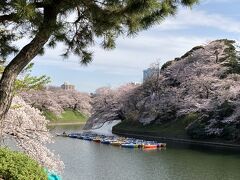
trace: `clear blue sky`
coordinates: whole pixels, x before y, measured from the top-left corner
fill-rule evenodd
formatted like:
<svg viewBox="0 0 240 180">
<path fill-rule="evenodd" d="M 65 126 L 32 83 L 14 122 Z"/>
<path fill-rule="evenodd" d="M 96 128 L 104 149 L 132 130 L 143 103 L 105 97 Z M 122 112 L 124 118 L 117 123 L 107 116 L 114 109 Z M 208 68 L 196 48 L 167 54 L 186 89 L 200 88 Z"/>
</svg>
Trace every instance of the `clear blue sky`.
<svg viewBox="0 0 240 180">
<path fill-rule="evenodd" d="M 190 9 L 180 8 L 176 17 L 168 17 L 165 22 L 139 34 L 137 37 L 131 39 L 125 38 L 118 38 L 116 49 L 109 51 L 104 51 L 97 44 L 94 48 L 94 61 L 86 67 L 82 66 L 78 63 L 78 57 L 71 56 L 68 60 L 64 60 L 59 56 L 64 47 L 60 44 L 55 50 L 47 50 L 45 55 L 34 58 L 35 65 L 32 74 L 37 75 L 45 74 L 51 77 L 52 81 L 51 85 L 60 85 L 65 81 L 76 85 L 78 90 L 88 92 L 93 92 L 97 87 L 106 86 L 115 87 L 128 82 L 142 82 L 142 70 L 147 68 L 153 62 L 160 60 L 161 64 L 176 57 L 180 56 L 193 47 L 193 46 L 205 44 L 209 41 L 222 38 L 234 39 L 238 41 L 240 38 L 240 0 L 202 0 L 200 4 Z"/>
</svg>

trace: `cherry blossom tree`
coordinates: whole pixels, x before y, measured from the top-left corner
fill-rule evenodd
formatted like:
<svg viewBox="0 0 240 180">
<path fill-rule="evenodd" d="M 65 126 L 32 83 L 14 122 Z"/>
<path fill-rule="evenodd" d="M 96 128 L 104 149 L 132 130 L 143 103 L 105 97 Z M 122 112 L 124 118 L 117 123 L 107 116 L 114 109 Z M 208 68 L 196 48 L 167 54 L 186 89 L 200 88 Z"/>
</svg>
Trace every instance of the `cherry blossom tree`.
<svg viewBox="0 0 240 180">
<path fill-rule="evenodd" d="M 4 139 L 9 138 L 13 139 L 17 144 L 17 146 L 25 152 L 34 159 L 38 161 L 42 166 L 59 173 L 63 172 L 64 164 L 60 159 L 58 155 L 57 156 L 46 147 L 47 143 L 52 143 L 52 136 L 47 127 L 48 122 L 38 109 L 32 107 L 25 102 L 24 102 L 22 98 L 15 96 L 12 104 L 10 109 L 7 114 L 5 119 L 1 123 L 0 130 L 1 128 L 1 135 Z"/>
<path fill-rule="evenodd" d="M 132 96 L 129 96 L 127 101 L 123 104 L 124 116 L 133 121 L 136 120 L 143 124 L 156 123 L 162 124 L 162 123 L 180 120 L 190 114 L 195 114 L 196 120 L 192 123 L 198 124 L 197 128 L 204 127 L 201 131 L 207 136 L 212 136 L 216 137 L 229 136 L 233 139 L 237 139 L 237 129 L 240 117 L 239 111 L 240 87 L 240 73 L 234 65 L 239 66 L 235 63 L 239 62 L 239 57 L 233 46 L 233 41 L 223 40 L 218 40 L 209 43 L 204 46 L 199 46 L 195 47 L 180 58 L 177 58 L 169 63 L 165 64 L 161 70 L 160 74 L 156 71 L 152 73 L 148 80 L 143 82 L 143 84 L 133 91 Z M 186 129 L 193 128 L 189 125 Z M 216 50 L 218 56 L 216 61 Z"/>
<path fill-rule="evenodd" d="M 22 91 L 26 91 L 32 89 L 40 89 L 49 82 L 49 78 L 45 76 L 35 77 L 29 75 L 22 72 L 21 76 L 16 80 L 15 85 L 15 96 L 12 103 L 10 108 L 4 119 L 0 123 L 0 138 L 2 143 L 4 140 L 9 138 L 16 142 L 17 146 L 22 150 L 28 155 L 34 159 L 39 162 L 40 165 L 49 169 L 50 170 L 60 173 L 63 171 L 64 165 L 59 156 L 50 151 L 46 145 L 53 142 L 52 136 L 47 127 L 48 122 L 42 114 L 39 109 L 34 108 L 27 103 L 20 97 L 19 93 Z M 46 100 L 46 104 L 51 104 L 53 103 Z M 52 105 L 51 107 L 57 108 L 53 105 Z M 31 68 L 32 64 L 28 67 Z"/>
<path fill-rule="evenodd" d="M 91 111 L 91 103 L 90 105 L 91 100 L 90 95 L 86 93 L 79 92 L 75 90 L 65 90 L 58 88 L 54 88 L 56 89 L 35 90 L 33 90 L 26 92 L 21 93 L 21 95 L 25 101 L 32 105 L 32 106 L 37 108 L 41 110 L 41 111 L 46 110 L 51 112 L 58 116 L 60 116 L 64 110 L 69 109 L 75 110 L 80 112 L 87 116 L 89 116 Z"/>
<path fill-rule="evenodd" d="M 121 116 L 123 115 L 122 111 L 124 104 L 122 103 L 126 102 L 129 97 L 134 90 L 135 89 L 140 85 L 138 84 L 132 83 L 128 83 L 128 84 L 120 86 L 119 88 L 113 89 L 106 87 L 102 87 L 96 90 L 94 94 L 92 96 L 92 103 L 91 101 L 92 109 L 92 114 L 87 123 L 85 126 L 85 129 L 96 128 L 102 126 L 105 122 L 109 121 L 118 120 L 122 118 Z"/>
<path fill-rule="evenodd" d="M 195 47 L 182 56 L 164 64 L 159 73 L 158 68 L 158 64 L 151 65 L 150 69 L 153 69 L 148 78 L 144 80 L 143 84 L 136 86 L 132 88 L 128 85 L 117 88 L 118 89 L 102 88 L 97 90 L 93 97 L 93 113 L 88 122 L 86 127 L 92 127 L 96 124 L 118 119 L 122 120 L 137 121 L 145 125 L 150 124 L 163 124 L 174 123 L 179 120 L 183 124 L 186 131 L 192 138 L 200 138 L 207 137 L 224 138 L 236 141 L 240 141 L 240 100 L 240 56 L 236 49 L 233 41 L 223 39 L 214 41 L 202 46 Z"/>
</svg>

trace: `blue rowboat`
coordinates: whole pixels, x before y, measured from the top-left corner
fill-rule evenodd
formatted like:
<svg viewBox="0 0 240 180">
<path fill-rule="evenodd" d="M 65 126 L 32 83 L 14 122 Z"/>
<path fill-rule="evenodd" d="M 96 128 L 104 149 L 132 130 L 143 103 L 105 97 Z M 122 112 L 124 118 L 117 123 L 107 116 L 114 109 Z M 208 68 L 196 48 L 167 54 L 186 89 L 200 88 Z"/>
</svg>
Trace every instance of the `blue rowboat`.
<svg viewBox="0 0 240 180">
<path fill-rule="evenodd" d="M 105 139 L 101 140 L 101 143 L 104 144 L 110 144 L 111 142 L 111 140 L 106 139 L 104 140 Z"/>
<path fill-rule="evenodd" d="M 74 134 L 69 134 L 68 137 L 72 138 L 76 138 L 80 135 Z"/>
<path fill-rule="evenodd" d="M 83 139 L 84 136 L 83 135 L 79 135 L 78 137 L 77 135 L 77 139 Z"/>
<path fill-rule="evenodd" d="M 84 138 L 83 136 L 83 140 L 85 140 L 92 141 L 92 137 L 85 136 Z"/>
</svg>

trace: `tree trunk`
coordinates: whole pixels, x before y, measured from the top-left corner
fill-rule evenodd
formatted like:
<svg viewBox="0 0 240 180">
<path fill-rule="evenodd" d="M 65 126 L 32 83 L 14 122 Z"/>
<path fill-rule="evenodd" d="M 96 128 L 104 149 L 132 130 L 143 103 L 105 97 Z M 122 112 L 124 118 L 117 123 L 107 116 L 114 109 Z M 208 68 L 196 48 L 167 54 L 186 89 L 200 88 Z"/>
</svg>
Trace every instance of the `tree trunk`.
<svg viewBox="0 0 240 180">
<path fill-rule="evenodd" d="M 1 122 L 10 107 L 14 93 L 13 91 L 14 89 L 14 84 L 16 79 L 18 75 L 28 64 L 39 52 L 43 47 L 50 37 L 54 29 L 56 22 L 56 18 L 57 14 L 54 8 L 52 7 L 46 7 L 48 8 L 44 8 L 44 18 L 43 23 L 35 37 L 31 42 L 24 47 L 22 49 L 12 60 L 7 66 L 4 71 L 1 78 L 0 83 L 0 122 Z"/>
</svg>

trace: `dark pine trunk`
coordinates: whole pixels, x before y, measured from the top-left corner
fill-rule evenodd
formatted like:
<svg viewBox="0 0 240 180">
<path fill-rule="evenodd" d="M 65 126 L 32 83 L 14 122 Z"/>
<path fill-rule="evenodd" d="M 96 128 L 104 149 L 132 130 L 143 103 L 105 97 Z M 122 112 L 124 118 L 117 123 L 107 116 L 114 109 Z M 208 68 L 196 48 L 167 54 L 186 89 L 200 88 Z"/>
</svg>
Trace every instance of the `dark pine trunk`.
<svg viewBox="0 0 240 180">
<path fill-rule="evenodd" d="M 0 121 L 2 120 L 10 107 L 12 101 L 13 93 L 13 85 L 17 75 L 9 73 L 4 73 L 1 79 L 0 84 Z"/>
<path fill-rule="evenodd" d="M 13 96 L 14 84 L 16 79 L 18 75 L 28 64 L 39 52 L 47 41 L 51 35 L 53 30 L 56 23 L 56 12 L 53 8 L 49 7 L 44 9 L 44 19 L 43 23 L 35 37 L 31 42 L 24 47 L 22 49 L 10 63 L 8 64 L 3 73 L 0 82 L 0 123 L 6 114 L 11 104 Z"/>
</svg>

